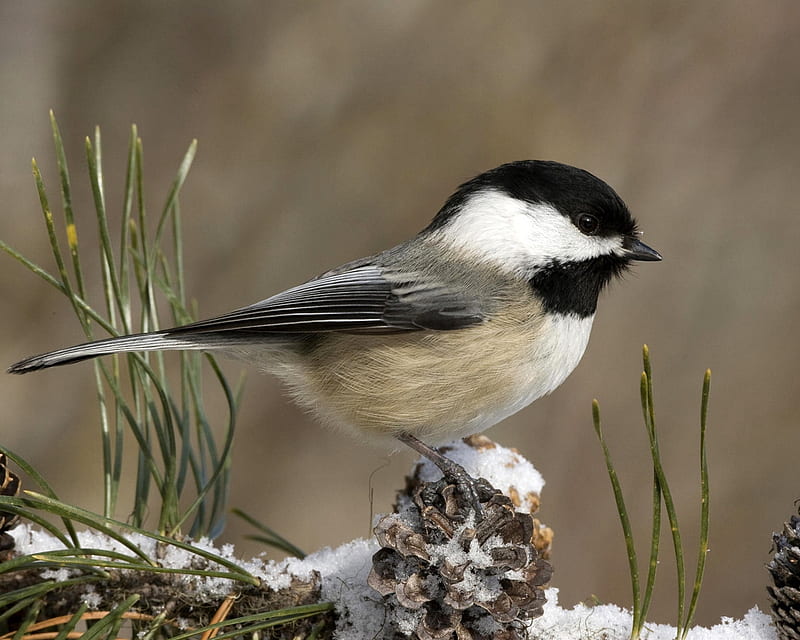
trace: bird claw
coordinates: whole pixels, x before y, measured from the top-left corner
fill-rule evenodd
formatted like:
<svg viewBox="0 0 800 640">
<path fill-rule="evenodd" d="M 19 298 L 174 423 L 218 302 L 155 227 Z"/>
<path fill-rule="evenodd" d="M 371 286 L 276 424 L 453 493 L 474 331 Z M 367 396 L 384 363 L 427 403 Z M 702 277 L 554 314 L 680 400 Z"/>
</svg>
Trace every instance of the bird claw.
<svg viewBox="0 0 800 640">
<path fill-rule="evenodd" d="M 396 437 L 436 465 L 442 473 L 442 479 L 432 485 L 431 490 L 448 497 L 445 509 L 450 511 L 449 516 L 464 513 L 463 506 L 473 510 L 477 521 L 481 520 L 483 516 L 483 509 L 480 503 L 488 501 L 495 491 L 484 478 L 473 478 L 461 465 L 446 457 L 439 451 L 431 447 L 410 434 L 402 433 Z"/>
</svg>

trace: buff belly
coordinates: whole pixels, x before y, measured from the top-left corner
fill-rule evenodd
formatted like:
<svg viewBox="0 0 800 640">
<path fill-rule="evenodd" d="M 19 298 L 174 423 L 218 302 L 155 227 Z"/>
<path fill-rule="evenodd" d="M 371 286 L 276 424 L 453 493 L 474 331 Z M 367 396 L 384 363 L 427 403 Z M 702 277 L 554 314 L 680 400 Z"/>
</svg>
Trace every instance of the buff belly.
<svg viewBox="0 0 800 640">
<path fill-rule="evenodd" d="M 510 315 L 505 322 L 491 321 L 471 328 L 453 331 L 404 333 L 388 335 L 367 335 L 329 334 L 300 356 L 284 359 L 271 370 L 286 382 L 298 403 L 314 412 L 324 423 L 349 432 L 362 440 L 385 441 L 401 432 L 410 433 L 427 442 L 435 444 L 485 430 L 560 385 L 579 362 L 588 340 L 592 319 L 572 316 Z"/>
</svg>

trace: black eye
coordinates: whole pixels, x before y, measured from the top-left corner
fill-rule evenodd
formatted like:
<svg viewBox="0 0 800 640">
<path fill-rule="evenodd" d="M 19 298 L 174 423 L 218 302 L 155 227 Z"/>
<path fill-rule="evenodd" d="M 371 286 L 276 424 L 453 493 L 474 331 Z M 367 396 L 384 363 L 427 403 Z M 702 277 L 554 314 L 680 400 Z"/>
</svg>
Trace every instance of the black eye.
<svg viewBox="0 0 800 640">
<path fill-rule="evenodd" d="M 596 233 L 600 227 L 600 223 L 597 217 L 591 214 L 586 213 L 580 214 L 577 220 L 577 225 L 581 232 L 587 235 L 592 235 Z"/>
</svg>

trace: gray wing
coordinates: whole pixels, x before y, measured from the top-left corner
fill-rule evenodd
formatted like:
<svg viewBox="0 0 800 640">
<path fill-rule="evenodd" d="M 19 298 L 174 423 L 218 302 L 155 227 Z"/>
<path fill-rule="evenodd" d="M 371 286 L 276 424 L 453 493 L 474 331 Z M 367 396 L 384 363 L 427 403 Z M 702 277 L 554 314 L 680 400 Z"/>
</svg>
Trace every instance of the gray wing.
<svg viewBox="0 0 800 640">
<path fill-rule="evenodd" d="M 449 286 L 442 280 L 414 272 L 387 272 L 374 265 L 361 263 L 344 267 L 263 301 L 218 317 L 158 332 L 109 338 L 73 346 L 28 358 L 11 366 L 7 371 L 18 374 L 119 352 L 171 350 L 201 350 L 230 348 L 241 344 L 243 338 L 247 343 L 256 335 L 298 334 L 331 331 L 358 333 L 387 333 L 420 330 L 454 330 L 480 323 L 486 318 L 479 301 L 463 288 Z"/>
<path fill-rule="evenodd" d="M 386 273 L 379 266 L 364 264 L 341 271 L 334 271 L 257 303 L 218 317 L 178 327 L 165 332 L 174 336 L 211 332 L 304 333 L 329 331 L 382 333 L 415 330 L 454 330 L 480 323 L 485 319 L 479 301 L 445 283 L 419 273 Z"/>
</svg>

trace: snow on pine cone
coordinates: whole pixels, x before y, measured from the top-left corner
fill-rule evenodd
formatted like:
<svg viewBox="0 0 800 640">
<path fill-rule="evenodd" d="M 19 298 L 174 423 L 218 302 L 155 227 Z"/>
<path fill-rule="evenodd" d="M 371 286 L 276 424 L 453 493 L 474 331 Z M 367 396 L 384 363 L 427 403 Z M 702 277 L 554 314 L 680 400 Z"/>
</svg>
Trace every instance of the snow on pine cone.
<svg viewBox="0 0 800 640">
<path fill-rule="evenodd" d="M 774 556 L 767 566 L 775 586 L 766 586 L 771 602 L 771 611 L 779 637 L 783 640 L 800 640 L 800 517 L 792 516 L 789 522 L 784 524 L 783 532 L 773 534 L 773 544 Z"/>
<path fill-rule="evenodd" d="M 385 598 L 389 621 L 397 635 L 429 640 L 493 638 L 499 640 L 514 640 L 526 637 L 523 622 L 541 615 L 545 599 L 543 589 L 551 577 L 552 567 L 533 546 L 534 524 L 530 514 L 516 511 L 511 500 L 483 480 L 478 480 L 478 492 L 483 514 L 478 515 L 461 497 L 455 486 L 444 482 L 420 483 L 410 489 L 411 497 L 399 500 L 398 513 L 383 517 L 374 529 L 381 548 L 374 556 L 368 583 Z"/>
</svg>

